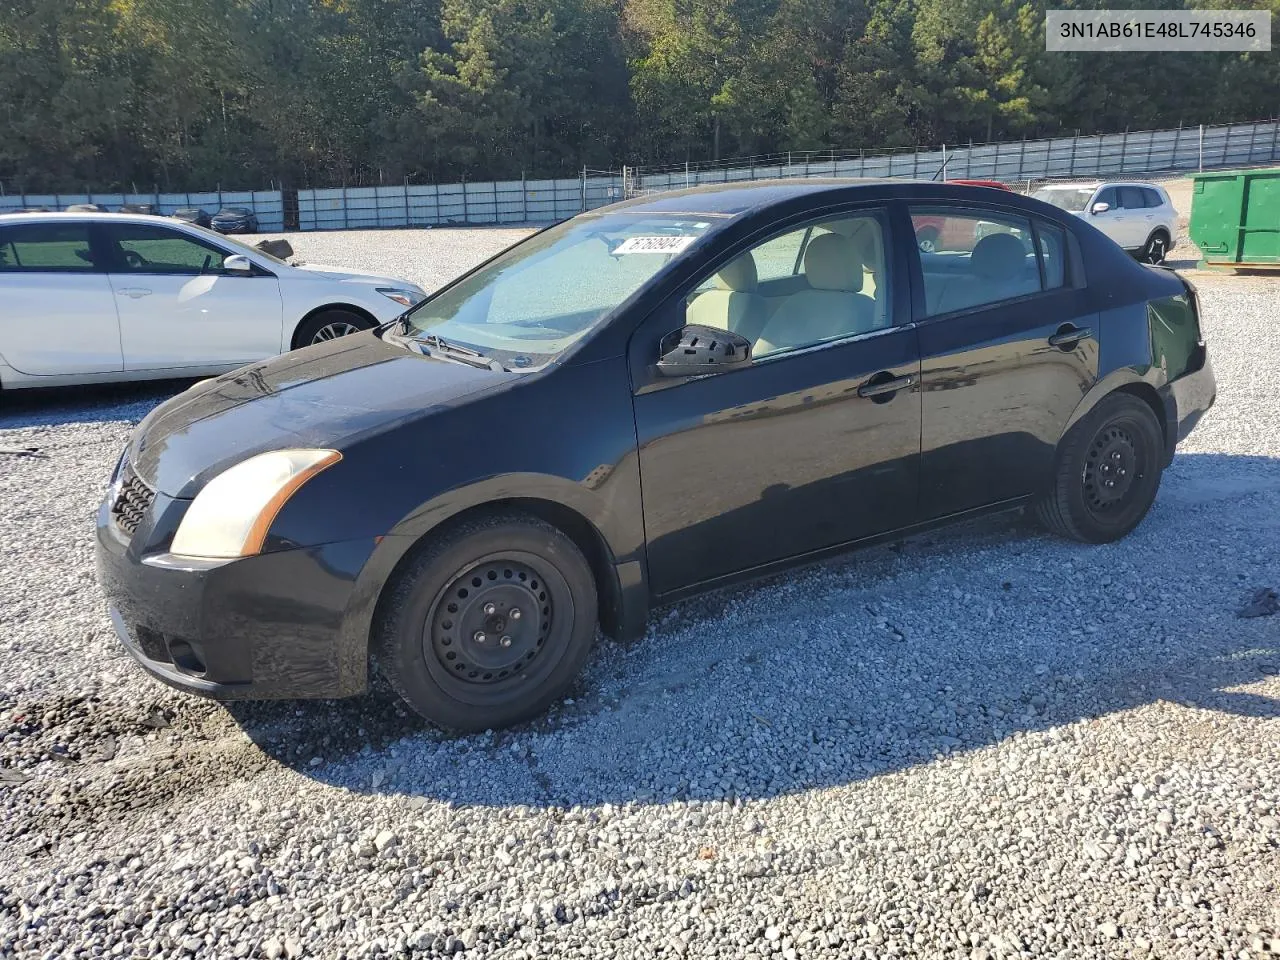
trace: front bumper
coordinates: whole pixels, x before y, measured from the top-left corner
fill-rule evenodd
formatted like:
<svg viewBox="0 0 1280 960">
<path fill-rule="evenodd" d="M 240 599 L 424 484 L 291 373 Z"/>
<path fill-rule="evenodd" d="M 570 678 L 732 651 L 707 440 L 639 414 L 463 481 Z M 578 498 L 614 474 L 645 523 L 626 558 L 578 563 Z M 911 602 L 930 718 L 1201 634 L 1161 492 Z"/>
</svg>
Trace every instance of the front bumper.
<svg viewBox="0 0 1280 960">
<path fill-rule="evenodd" d="M 342 697 L 363 692 L 367 683 L 367 637 L 353 637 L 344 629 L 357 578 L 376 545 L 373 539 L 280 551 L 232 561 L 202 561 L 172 557 L 161 550 L 146 551 L 146 544 L 167 539 L 161 531 L 172 528 L 173 511 L 185 512 L 186 502 L 159 497 L 132 537 L 122 531 L 105 503 L 97 514 L 96 559 L 98 578 L 109 602 L 112 622 L 125 649 L 155 678 L 181 689 L 218 699 Z"/>
</svg>

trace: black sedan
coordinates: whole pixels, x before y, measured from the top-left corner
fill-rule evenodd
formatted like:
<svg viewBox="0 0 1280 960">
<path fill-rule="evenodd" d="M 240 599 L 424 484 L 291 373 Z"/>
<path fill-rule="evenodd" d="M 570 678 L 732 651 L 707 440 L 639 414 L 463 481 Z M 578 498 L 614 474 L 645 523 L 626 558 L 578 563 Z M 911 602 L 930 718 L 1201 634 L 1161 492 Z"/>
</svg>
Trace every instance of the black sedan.
<svg viewBox="0 0 1280 960">
<path fill-rule="evenodd" d="M 150 673 L 178 687 L 220 698 L 345 696 L 366 690 L 373 663 L 421 714 L 447 727 L 471 730 L 510 724 L 537 714 L 569 688 L 602 628 L 619 639 L 640 636 L 652 605 L 980 513 L 1028 507 L 1055 533 L 1092 544 L 1120 539 L 1143 520 L 1176 448 L 1216 397 L 1194 288 L 1173 272 L 1137 264 L 1088 223 L 1043 203 L 989 188 L 911 182 L 789 181 L 695 189 L 629 201 L 574 218 L 520 242 L 382 328 L 294 352 L 200 384 L 157 408 L 134 431 L 97 518 L 97 563 L 119 639 Z M 934 251 L 921 253 L 914 239 L 918 222 L 943 223 Z"/>
<path fill-rule="evenodd" d="M 240 233 L 257 233 L 259 228 L 258 221 L 254 212 L 246 208 L 240 207 L 224 207 L 212 216 L 210 224 L 212 229 L 223 234 Z"/>
<path fill-rule="evenodd" d="M 193 206 L 177 208 L 172 215 L 173 218 L 207 228 L 211 226 L 211 216 L 208 212 L 201 208 Z"/>
</svg>

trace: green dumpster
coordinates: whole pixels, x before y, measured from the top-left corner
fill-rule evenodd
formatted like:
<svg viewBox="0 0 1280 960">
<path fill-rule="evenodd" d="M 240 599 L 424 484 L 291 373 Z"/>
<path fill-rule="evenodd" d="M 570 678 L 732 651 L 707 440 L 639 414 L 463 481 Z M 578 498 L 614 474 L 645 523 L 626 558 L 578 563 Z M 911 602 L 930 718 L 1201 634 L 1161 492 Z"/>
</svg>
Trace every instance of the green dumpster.
<svg viewBox="0 0 1280 960">
<path fill-rule="evenodd" d="M 1190 237 L 1201 251 L 1204 264 L 1212 266 L 1255 267 L 1280 266 L 1280 169 L 1227 171 L 1195 174 L 1190 221 Z"/>
</svg>

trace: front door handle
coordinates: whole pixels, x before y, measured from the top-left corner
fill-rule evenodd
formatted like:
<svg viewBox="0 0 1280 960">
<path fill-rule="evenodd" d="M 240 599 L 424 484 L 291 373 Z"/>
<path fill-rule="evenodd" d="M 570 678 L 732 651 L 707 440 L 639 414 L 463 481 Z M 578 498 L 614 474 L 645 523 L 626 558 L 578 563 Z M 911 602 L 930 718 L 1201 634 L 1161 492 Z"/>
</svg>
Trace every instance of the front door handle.
<svg viewBox="0 0 1280 960">
<path fill-rule="evenodd" d="M 860 386 L 857 391 L 858 396 L 864 398 L 874 398 L 886 396 L 915 385 L 919 378 L 914 374 L 894 377 L 887 371 L 882 371 Z"/>
<path fill-rule="evenodd" d="M 135 299 L 151 295 L 152 291 L 146 288 L 131 287 L 129 288 L 121 288 L 116 292 L 120 295 L 125 295 Z"/>
<path fill-rule="evenodd" d="M 1058 332 L 1048 338 L 1048 343 L 1054 347 L 1066 351 L 1074 349 L 1079 343 L 1092 337 L 1092 332 L 1090 328 L 1077 328 L 1072 325 L 1068 324 L 1060 328 Z"/>
</svg>

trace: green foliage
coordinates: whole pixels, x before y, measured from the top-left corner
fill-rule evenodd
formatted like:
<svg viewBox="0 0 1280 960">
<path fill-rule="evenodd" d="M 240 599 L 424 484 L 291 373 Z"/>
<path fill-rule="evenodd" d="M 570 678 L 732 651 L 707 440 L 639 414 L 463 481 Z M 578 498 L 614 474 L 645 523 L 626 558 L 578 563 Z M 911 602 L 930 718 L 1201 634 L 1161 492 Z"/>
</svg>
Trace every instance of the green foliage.
<svg viewBox="0 0 1280 960">
<path fill-rule="evenodd" d="M 582 169 L 835 147 L 867 149 L 1132 129 L 1269 116 L 1280 84 L 1280 58 L 1273 54 L 1047 54 L 1044 49 L 1044 0 L 7 0 L 0 9 L 0 179 L 5 190 L 205 189 L 282 183 L 293 186 L 563 175 Z M 1236 6 L 1240 0 L 1132 0 L 1137 7 Z M 1094 7 L 1102 0 L 1055 0 L 1054 6 Z M 1253 5 L 1280 12 L 1280 0 L 1254 0 Z"/>
</svg>

